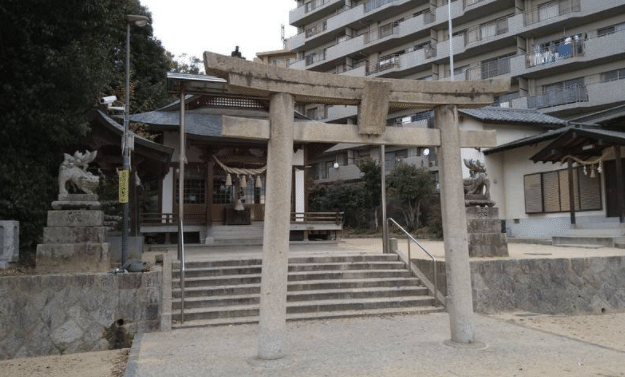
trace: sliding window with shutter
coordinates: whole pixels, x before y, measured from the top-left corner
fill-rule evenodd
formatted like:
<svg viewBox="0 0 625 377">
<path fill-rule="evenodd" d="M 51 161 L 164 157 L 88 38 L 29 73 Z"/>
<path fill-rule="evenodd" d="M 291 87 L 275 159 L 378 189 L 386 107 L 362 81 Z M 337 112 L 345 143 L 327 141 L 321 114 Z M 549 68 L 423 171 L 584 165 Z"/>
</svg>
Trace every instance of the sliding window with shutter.
<svg viewBox="0 0 625 377">
<path fill-rule="evenodd" d="M 570 202 L 568 170 L 563 168 L 563 170 L 525 175 L 524 180 L 525 212 L 529 214 L 547 213 L 566 212 L 570 211 Z M 575 211 L 589 211 L 602 209 L 601 186 L 601 180 L 599 175 L 592 177 L 584 173 L 581 167 L 573 168 L 574 195 Z"/>
</svg>

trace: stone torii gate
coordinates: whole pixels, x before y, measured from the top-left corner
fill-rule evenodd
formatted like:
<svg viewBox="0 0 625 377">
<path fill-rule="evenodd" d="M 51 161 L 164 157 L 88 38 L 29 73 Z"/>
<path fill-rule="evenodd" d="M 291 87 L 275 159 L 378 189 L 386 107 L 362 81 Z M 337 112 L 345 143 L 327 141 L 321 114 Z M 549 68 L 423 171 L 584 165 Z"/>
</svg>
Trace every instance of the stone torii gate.
<svg viewBox="0 0 625 377">
<path fill-rule="evenodd" d="M 371 79 L 281 68 L 205 52 L 204 60 L 207 73 L 226 79 L 229 92 L 270 99 L 269 121 L 223 116 L 222 137 L 268 141 L 265 220 L 263 245 L 259 335 L 257 362 L 264 365 L 283 362 L 285 353 L 286 310 L 293 146 L 293 142 L 350 143 L 386 145 L 435 146 L 439 148 L 440 163 L 441 197 L 448 294 L 445 305 L 450 316 L 451 342 L 468 345 L 475 342 L 472 295 L 460 149 L 464 147 L 492 147 L 496 145 L 495 131 L 459 131 L 457 108 L 480 107 L 493 103 L 494 95 L 508 92 L 510 84 L 509 79 L 492 79 L 474 82 L 424 81 L 393 79 Z M 295 102 L 304 104 L 359 105 L 357 125 L 333 124 L 312 121 L 306 122 L 293 122 Z M 407 108 L 434 109 L 436 129 L 386 128 L 386 119 L 389 108 Z"/>
</svg>

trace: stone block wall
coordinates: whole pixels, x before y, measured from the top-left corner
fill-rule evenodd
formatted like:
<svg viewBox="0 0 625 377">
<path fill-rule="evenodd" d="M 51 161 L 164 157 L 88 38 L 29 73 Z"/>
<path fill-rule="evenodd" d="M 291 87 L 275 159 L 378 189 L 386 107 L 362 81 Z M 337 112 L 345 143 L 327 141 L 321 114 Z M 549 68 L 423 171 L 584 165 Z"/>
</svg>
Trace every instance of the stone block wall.
<svg viewBox="0 0 625 377">
<path fill-rule="evenodd" d="M 111 349 L 116 341 L 106 334 L 116 333 L 114 324 L 123 324 L 121 331 L 131 335 L 138 332 L 158 331 L 161 325 L 163 276 L 161 267 L 153 267 L 151 272 L 122 274 L 98 273 L 65 274 L 0 277 L 0 360 L 21 357 L 63 354 Z"/>
<path fill-rule="evenodd" d="M 586 314 L 625 310 L 625 257 L 593 257 L 587 258 L 530 259 L 489 261 L 471 261 L 473 294 L 475 311 L 481 313 L 490 313 L 519 310 L 548 314 Z"/>
<path fill-rule="evenodd" d="M 484 260 L 474 259 L 470 260 L 472 283 L 474 312 L 487 314 L 501 312 L 524 311 L 547 314 L 589 314 L 625 310 L 625 257 L 591 257 L 593 258 L 521 259 L 508 259 Z M 445 263 L 437 260 L 438 289 L 446 293 L 446 278 Z M 414 264 L 431 280 L 432 262 L 425 260 L 413 260 Z"/>
</svg>

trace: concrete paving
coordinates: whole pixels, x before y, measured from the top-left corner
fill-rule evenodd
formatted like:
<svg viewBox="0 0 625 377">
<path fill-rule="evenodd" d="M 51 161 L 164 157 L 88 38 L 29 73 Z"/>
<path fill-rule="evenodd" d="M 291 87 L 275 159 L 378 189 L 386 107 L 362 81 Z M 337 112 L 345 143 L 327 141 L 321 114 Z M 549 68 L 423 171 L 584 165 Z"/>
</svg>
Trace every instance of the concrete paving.
<svg viewBox="0 0 625 377">
<path fill-rule="evenodd" d="M 259 367 L 250 362 L 257 353 L 258 325 L 247 325 L 178 330 L 165 333 L 139 334 L 132 347 L 125 377 L 170 376 L 277 376 L 394 376 L 561 376 L 625 376 L 625 352 L 524 327 L 481 315 L 476 316 L 476 341 L 483 343 L 482 347 L 456 347 L 445 343 L 450 338 L 449 319 L 447 313 L 435 314 L 356 318 L 287 323 L 286 341 L 288 366 Z"/>
</svg>

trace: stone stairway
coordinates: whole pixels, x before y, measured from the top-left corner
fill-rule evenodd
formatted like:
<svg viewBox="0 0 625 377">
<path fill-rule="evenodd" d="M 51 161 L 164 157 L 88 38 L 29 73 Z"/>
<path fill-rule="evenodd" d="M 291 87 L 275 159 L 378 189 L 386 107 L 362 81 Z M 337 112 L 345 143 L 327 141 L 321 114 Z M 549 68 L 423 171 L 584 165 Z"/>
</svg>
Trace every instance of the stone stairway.
<svg viewBox="0 0 625 377">
<path fill-rule="evenodd" d="M 625 248 L 625 229 L 619 224 L 583 224 L 574 229 L 568 229 L 560 234 L 552 236 L 552 244 L 555 246 L 579 246 L 610 247 Z"/>
<path fill-rule="evenodd" d="M 321 319 L 353 316 L 436 312 L 444 310 L 441 306 L 435 306 L 434 298 L 428 295 L 428 290 L 420 284 L 419 279 L 412 276 L 395 254 L 380 255 L 349 255 L 294 257 L 289 258 L 287 309 L 287 320 Z M 181 292 L 179 286 L 179 271 L 174 270 L 172 296 L 173 328 L 258 323 L 261 270 L 261 259 L 244 259 L 186 263 L 185 273 L 185 323 L 180 323 Z"/>
<path fill-rule="evenodd" d="M 211 231 L 211 235 L 214 239 L 213 244 L 219 246 L 229 246 L 234 244 L 239 245 L 262 245 L 263 241 L 264 222 L 253 222 L 249 225 L 232 226 L 220 225 L 213 225 Z"/>
</svg>

